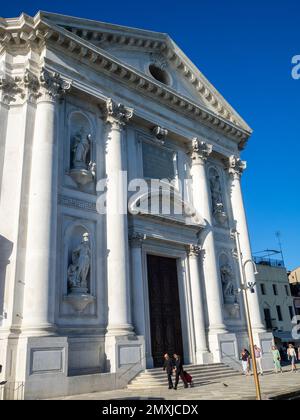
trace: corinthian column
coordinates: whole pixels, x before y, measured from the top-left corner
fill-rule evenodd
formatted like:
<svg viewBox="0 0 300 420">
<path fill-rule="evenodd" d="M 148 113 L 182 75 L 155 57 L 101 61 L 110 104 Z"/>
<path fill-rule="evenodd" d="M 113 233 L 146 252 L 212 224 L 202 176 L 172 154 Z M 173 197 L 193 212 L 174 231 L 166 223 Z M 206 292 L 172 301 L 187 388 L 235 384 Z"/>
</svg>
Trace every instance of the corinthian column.
<svg viewBox="0 0 300 420">
<path fill-rule="evenodd" d="M 210 334 L 217 334 L 227 332 L 223 321 L 222 304 L 221 285 L 219 279 L 218 273 L 214 239 L 212 227 L 212 219 L 210 201 L 210 196 L 205 165 L 206 161 L 212 150 L 212 146 L 194 137 L 191 144 L 190 153 L 192 160 L 191 172 L 193 183 L 193 197 L 194 207 L 205 220 L 207 224 L 204 235 L 203 248 L 205 252 L 205 256 L 203 260 L 203 268 L 206 293 L 206 300 L 208 308 L 209 326 L 209 330 Z"/>
<path fill-rule="evenodd" d="M 123 130 L 126 123 L 133 116 L 133 110 L 125 107 L 121 104 L 115 104 L 110 98 L 106 105 L 107 116 L 106 116 L 108 137 L 107 142 L 106 164 L 107 184 L 106 206 L 107 212 L 107 218 L 108 276 L 108 335 L 115 336 L 132 334 L 133 328 L 131 322 L 130 295 L 128 259 L 128 235 L 127 212 L 125 206 L 127 202 L 127 185 L 122 185 L 121 176 L 123 165 L 122 143 L 124 134 Z"/>
<path fill-rule="evenodd" d="M 54 329 L 54 298 L 56 278 L 56 268 L 57 202 L 57 166 L 58 162 L 57 147 L 57 133 L 56 116 L 58 99 L 70 88 L 71 84 L 63 80 L 57 73 L 53 73 L 43 70 L 40 77 L 40 89 L 36 109 L 32 151 L 31 172 L 30 177 L 26 256 L 24 302 L 22 326 L 22 330 L 37 335 L 47 334 Z"/>
<path fill-rule="evenodd" d="M 228 162 L 228 169 L 230 176 L 231 199 L 233 215 L 236 223 L 236 228 L 239 234 L 241 249 L 243 257 L 243 262 L 252 259 L 252 255 L 248 231 L 247 223 L 244 206 L 240 180 L 243 172 L 246 167 L 246 163 L 239 158 L 231 155 Z M 248 297 L 251 320 L 254 333 L 264 332 L 265 328 L 261 316 L 258 295 L 257 293 L 249 293 Z M 255 278 L 254 269 L 252 264 L 246 264 L 245 271 L 247 282 L 255 282 Z"/>
<path fill-rule="evenodd" d="M 203 292 L 203 286 L 201 283 L 199 260 L 201 252 L 201 248 L 195 245 L 191 245 L 188 251 L 189 259 L 189 263 L 190 281 L 192 292 L 192 308 L 194 324 L 195 346 L 195 356 L 196 358 L 195 363 L 200 364 L 209 363 L 209 354 L 207 345 L 206 332 L 204 309 Z"/>
</svg>

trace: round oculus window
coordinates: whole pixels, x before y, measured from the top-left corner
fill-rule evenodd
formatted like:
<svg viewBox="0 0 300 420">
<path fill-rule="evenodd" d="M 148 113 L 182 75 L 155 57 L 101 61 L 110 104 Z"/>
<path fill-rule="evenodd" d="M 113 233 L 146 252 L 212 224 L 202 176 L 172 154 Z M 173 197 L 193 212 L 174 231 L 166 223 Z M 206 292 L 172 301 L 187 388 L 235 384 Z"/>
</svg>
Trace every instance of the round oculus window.
<svg viewBox="0 0 300 420">
<path fill-rule="evenodd" d="M 149 67 L 149 71 L 153 78 L 162 83 L 168 85 L 170 84 L 170 78 L 167 72 L 154 64 L 150 64 Z"/>
</svg>

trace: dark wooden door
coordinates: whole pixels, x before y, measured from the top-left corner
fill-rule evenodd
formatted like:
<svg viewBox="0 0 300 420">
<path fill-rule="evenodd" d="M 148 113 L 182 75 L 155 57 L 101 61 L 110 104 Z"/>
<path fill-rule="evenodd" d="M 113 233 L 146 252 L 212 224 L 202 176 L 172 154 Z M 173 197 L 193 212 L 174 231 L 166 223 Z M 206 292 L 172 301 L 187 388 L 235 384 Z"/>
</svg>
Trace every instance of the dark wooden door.
<svg viewBox="0 0 300 420">
<path fill-rule="evenodd" d="M 147 259 L 148 277 L 151 335 L 152 355 L 155 368 L 163 365 L 163 354 L 167 352 L 171 355 L 175 352 L 183 356 L 182 334 L 181 329 L 180 308 L 176 259 L 152 255 L 148 255 Z"/>
</svg>

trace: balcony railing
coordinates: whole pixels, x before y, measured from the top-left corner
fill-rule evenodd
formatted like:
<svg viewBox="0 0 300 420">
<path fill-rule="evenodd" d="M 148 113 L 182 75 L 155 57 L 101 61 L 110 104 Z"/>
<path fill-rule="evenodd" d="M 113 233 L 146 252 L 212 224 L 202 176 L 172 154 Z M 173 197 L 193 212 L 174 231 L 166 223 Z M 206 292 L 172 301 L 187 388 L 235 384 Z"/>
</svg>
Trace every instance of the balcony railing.
<svg viewBox="0 0 300 420">
<path fill-rule="evenodd" d="M 273 267 L 279 267 L 284 268 L 284 261 L 282 260 L 269 258 L 267 257 L 260 257 L 254 256 L 253 258 L 254 262 L 258 265 L 265 265 Z"/>
</svg>

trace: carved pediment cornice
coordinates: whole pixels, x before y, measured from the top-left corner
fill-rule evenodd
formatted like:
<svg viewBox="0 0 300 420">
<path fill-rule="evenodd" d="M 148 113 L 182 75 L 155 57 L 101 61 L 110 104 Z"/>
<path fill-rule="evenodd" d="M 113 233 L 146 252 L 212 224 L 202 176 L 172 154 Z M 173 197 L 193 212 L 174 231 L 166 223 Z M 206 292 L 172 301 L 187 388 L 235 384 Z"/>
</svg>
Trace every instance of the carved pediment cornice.
<svg viewBox="0 0 300 420">
<path fill-rule="evenodd" d="M 240 119 L 226 102 L 193 65 L 171 39 L 166 34 L 157 34 L 157 40 L 141 35 L 144 31 L 137 31 L 138 35 L 121 34 L 110 37 L 106 35 L 106 42 L 125 44 L 141 48 L 150 48 L 158 51 L 174 64 L 206 100 L 209 106 L 201 105 L 180 94 L 173 89 L 157 81 L 145 74 L 122 62 L 92 42 L 99 33 L 93 35 L 90 30 L 81 30 L 80 37 L 75 30 L 67 30 L 44 18 L 42 14 L 38 14 L 33 18 L 23 14 L 17 19 L 0 19 L 0 44 L 2 49 L 8 48 L 35 47 L 41 48 L 46 45 L 52 45 L 64 51 L 69 55 L 86 62 L 90 66 L 115 77 L 136 89 L 143 92 L 179 112 L 199 121 L 233 139 L 239 144 L 241 150 L 251 134 L 251 129 Z"/>
</svg>

